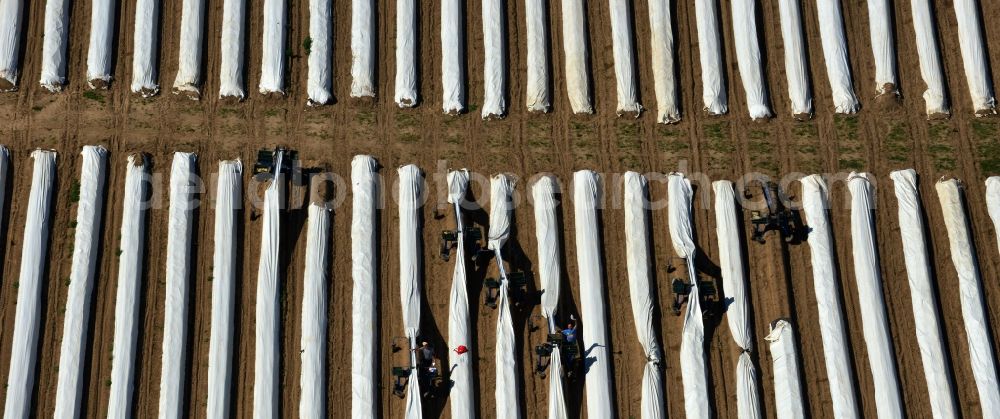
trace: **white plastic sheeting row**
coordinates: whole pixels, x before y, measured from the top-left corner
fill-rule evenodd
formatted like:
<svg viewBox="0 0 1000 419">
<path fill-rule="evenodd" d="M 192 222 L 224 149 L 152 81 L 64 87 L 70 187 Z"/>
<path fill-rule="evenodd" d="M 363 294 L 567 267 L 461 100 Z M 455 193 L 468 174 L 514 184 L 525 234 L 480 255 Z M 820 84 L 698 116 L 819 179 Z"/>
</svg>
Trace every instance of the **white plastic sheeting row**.
<svg viewBox="0 0 1000 419">
<path fill-rule="evenodd" d="M 237 217 L 241 208 L 242 184 L 242 163 L 238 160 L 219 161 L 219 175 L 217 183 L 215 209 L 213 270 L 212 274 L 211 321 L 208 362 L 208 381 L 206 407 L 207 417 L 228 417 L 230 412 L 231 388 L 231 379 L 233 375 L 232 355 L 235 314 L 234 310 L 237 273 L 237 261 L 238 251 L 236 238 L 238 230 Z"/>
<path fill-rule="evenodd" d="M 159 87 L 157 83 L 157 63 L 159 43 L 159 18 L 160 0 L 137 0 L 136 6 L 132 58 L 132 73 L 131 92 L 140 94 L 144 97 L 150 97 L 159 93 Z"/>
<path fill-rule="evenodd" d="M 574 173 L 573 182 L 576 248 L 580 294 L 581 322 L 583 327 L 581 344 L 589 366 L 585 372 L 586 410 L 587 416 L 593 418 L 610 418 L 615 416 L 610 396 L 613 392 L 613 377 L 611 376 L 610 341 L 608 337 L 601 252 L 602 242 L 599 227 L 598 210 L 602 195 L 599 177 L 594 171 L 582 170 Z"/>
<path fill-rule="evenodd" d="M 938 315 L 938 303 L 935 295 L 930 268 L 930 261 L 925 243 L 925 231 L 916 173 L 912 169 L 893 171 L 890 176 L 894 184 L 897 201 L 901 239 L 912 303 L 916 336 L 920 351 L 932 414 L 936 418 L 952 418 L 957 416 L 950 364 L 946 359 L 945 341 L 941 334 L 941 321 Z"/>
<path fill-rule="evenodd" d="M 831 229 L 827 215 L 828 201 L 827 185 L 820 175 L 810 175 L 801 179 L 803 212 L 809 229 L 808 243 L 810 250 L 814 289 L 817 303 L 820 332 L 822 338 L 826 375 L 829 385 L 834 416 L 838 418 L 857 418 L 859 412 L 855 396 L 852 366 L 840 297 L 840 291 L 838 283 Z"/>
<path fill-rule="evenodd" d="M 351 97 L 375 97 L 375 43 L 378 38 L 376 31 L 375 10 L 375 0 L 351 0 L 351 49 L 352 53 L 351 74 Z"/>
<path fill-rule="evenodd" d="M 80 408 L 85 380 L 83 374 L 92 292 L 96 278 L 96 273 L 101 246 L 100 242 L 107 171 L 107 150 L 99 146 L 84 146 L 82 152 L 82 163 L 80 184 L 72 262 L 65 308 L 64 325 L 60 349 L 58 380 L 54 411 L 54 417 L 76 419 L 83 416 Z"/>
<path fill-rule="evenodd" d="M 734 43 L 740 76 L 746 96 L 749 113 L 752 119 L 770 118 L 771 112 L 768 103 L 768 98 L 759 44 L 755 10 L 756 6 L 756 0 L 732 0 L 731 5 L 733 20 Z"/>
<path fill-rule="evenodd" d="M 118 262 L 119 266 L 115 307 L 111 374 L 107 417 L 111 419 L 125 419 L 131 417 L 137 343 L 137 331 L 140 326 L 139 304 L 143 266 L 143 251 L 145 244 L 145 222 L 148 204 L 145 200 L 149 189 L 148 166 L 144 156 L 138 155 L 129 155 L 127 164 Z"/>
<path fill-rule="evenodd" d="M 551 105 L 551 94 L 549 88 L 550 81 L 548 52 L 549 52 L 548 17 L 547 10 L 548 0 L 525 0 L 525 21 L 527 36 L 527 78 L 526 105 L 528 110 L 532 112 L 548 112 Z"/>
<path fill-rule="evenodd" d="M 326 274 L 328 262 L 327 257 L 330 237 L 330 210 L 321 204 L 311 203 L 308 208 L 308 223 L 305 268 L 303 281 L 302 320 L 302 333 L 300 338 L 301 374 L 300 378 L 301 394 L 299 405 L 300 418 L 323 418 L 327 416 L 325 377 L 326 373 L 327 339 L 327 281 Z"/>
<path fill-rule="evenodd" d="M 859 105 L 853 89 L 844 24 L 839 0 L 817 0 L 817 5 L 818 20 L 825 65 L 836 113 L 851 114 L 857 112 Z"/>
<path fill-rule="evenodd" d="M 697 29 L 700 69 L 702 85 L 702 97 L 704 110 L 714 115 L 726 114 L 728 110 L 726 87 L 724 81 L 724 64 L 722 58 L 722 48 L 717 3 L 711 0 L 695 0 L 695 11 L 697 22 Z"/>
<path fill-rule="evenodd" d="M 910 5 L 919 65 L 922 78 L 926 86 L 923 96 L 925 101 L 926 113 L 929 115 L 950 113 L 945 91 L 946 90 L 942 65 L 938 47 L 936 26 L 930 0 L 911 0 Z"/>
<path fill-rule="evenodd" d="M 807 58 L 805 39 L 803 32 L 801 10 L 798 0 L 778 0 L 784 55 L 784 65 L 788 87 L 788 93 L 793 115 L 803 118 L 811 116 L 813 112 L 812 96 Z"/>
<path fill-rule="evenodd" d="M 395 102 L 401 107 L 415 107 L 418 99 L 417 86 L 418 41 L 417 36 L 417 10 L 416 0 L 401 0 L 396 2 L 396 32 L 395 55 L 396 63 L 395 86 Z M 374 35 L 374 29 L 370 32 Z"/>
<path fill-rule="evenodd" d="M 507 73 L 506 44 L 505 40 L 506 34 L 506 13 L 503 0 L 482 0 L 482 16 L 484 51 L 484 94 L 482 110 L 482 119 L 502 118 L 506 111 L 506 105 L 505 96 L 507 92 L 506 81 Z"/>
<path fill-rule="evenodd" d="M 31 413 L 33 391 L 35 384 L 35 372 L 38 359 L 38 339 L 41 329 L 43 285 L 46 281 L 45 271 L 49 237 L 51 227 L 50 212 L 53 192 L 56 176 L 56 153 L 52 151 L 36 150 L 30 155 L 34 161 L 31 188 L 28 201 L 22 246 L 20 270 L 18 281 L 13 333 L 11 340 L 10 368 L 6 386 L 5 419 L 28 418 Z"/>
<path fill-rule="evenodd" d="M 259 91 L 264 94 L 275 93 L 284 94 L 284 77 L 286 38 L 286 7 L 285 0 L 263 0 L 263 31 L 261 73 L 259 84 Z"/>
<path fill-rule="evenodd" d="M 570 106 L 574 114 L 590 114 L 594 112 L 589 94 L 590 84 L 588 64 L 589 51 L 587 43 L 588 35 L 586 24 L 585 0 L 562 0 L 561 14 L 564 61 L 564 67 L 567 92 Z"/>
<path fill-rule="evenodd" d="M 995 113 L 995 99 L 989 72 L 989 61 L 984 41 L 982 37 L 983 31 L 979 15 L 978 0 L 955 0 L 953 4 L 957 21 L 959 44 L 962 55 L 965 74 L 974 110 L 977 114 L 990 113 Z"/>
<path fill-rule="evenodd" d="M 738 417 L 748 419 L 762 417 L 758 397 L 756 373 L 750 354 L 754 340 L 748 307 L 746 285 L 747 281 L 741 243 L 735 191 L 731 181 L 717 181 L 712 183 L 715 196 L 715 208 L 720 264 L 723 288 L 728 305 L 726 309 L 726 316 L 730 331 L 736 344 L 741 348 L 736 370 L 736 393 Z"/>
<path fill-rule="evenodd" d="M 280 380 L 280 339 L 280 282 L 279 254 L 280 250 L 280 222 L 281 198 L 283 194 L 283 176 L 277 172 L 264 193 L 259 259 L 257 277 L 255 309 L 255 347 L 253 401 L 253 415 L 255 419 L 275 418 L 279 416 Z M 274 167 L 281 168 L 283 156 L 278 154 Z"/>
<path fill-rule="evenodd" d="M 378 360 L 378 352 L 370 350 L 377 344 L 376 327 L 378 321 L 377 274 L 379 266 L 377 232 L 377 212 L 379 201 L 378 165 L 374 158 L 365 154 L 353 157 L 351 178 L 352 190 L 351 255 L 353 288 L 352 293 L 352 341 L 351 354 L 352 384 L 351 413 L 353 419 L 370 419 L 376 417 L 377 408 L 378 382 L 376 368 Z"/>
<path fill-rule="evenodd" d="M 652 273 L 651 248 L 649 240 L 650 230 L 650 221 L 647 213 L 649 200 L 647 178 L 635 172 L 627 172 L 624 176 L 624 196 L 626 255 L 631 306 L 637 334 L 646 358 L 646 364 L 643 371 L 641 390 L 641 416 L 646 419 L 666 418 L 663 382 L 661 374 L 662 351 L 659 342 L 659 337 L 655 327 L 654 313 L 655 307 Z"/>
<path fill-rule="evenodd" d="M 53 92 L 60 91 L 66 82 L 66 52 L 68 44 L 69 18 L 69 0 L 47 0 L 45 8 L 44 32 L 42 50 L 42 63 L 40 81 L 40 85 Z"/>
<path fill-rule="evenodd" d="M 221 32 L 220 85 L 219 98 L 234 98 L 241 100 L 245 97 L 244 76 L 244 60 L 246 29 L 246 0 L 223 0 L 223 14 Z"/>
<path fill-rule="evenodd" d="M 444 113 L 454 115 L 461 113 L 465 108 L 466 93 L 465 84 L 465 31 L 463 5 L 463 0 L 441 0 L 441 27 L 440 31 L 441 43 L 442 97 L 442 108 Z"/>
<path fill-rule="evenodd" d="M 332 98 L 331 88 L 332 84 L 332 10 L 332 0 L 309 0 L 309 38 L 311 42 L 308 53 L 308 80 L 307 84 L 308 98 L 307 105 L 322 105 L 328 103 Z"/>
<path fill-rule="evenodd" d="M 874 192 L 867 173 L 852 173 L 848 178 L 848 186 L 851 193 L 851 238 L 854 269 L 862 321 L 862 328 L 866 346 L 870 369 L 873 379 L 877 413 L 880 418 L 901 418 L 903 414 L 902 400 L 896 370 L 895 357 L 884 300 L 875 233 L 874 214 Z"/>
<path fill-rule="evenodd" d="M 964 207 L 962 186 L 956 179 L 938 181 L 936 188 L 948 235 L 951 257 L 957 273 L 962 315 L 969 348 L 969 357 L 979 397 L 979 401 L 984 417 L 1000 411 L 1000 382 L 997 375 L 997 363 L 992 343 L 989 322 L 978 264 Z"/>
<path fill-rule="evenodd" d="M 170 187 L 166 263 L 165 294 L 165 316 L 163 330 L 159 412 L 160 419 L 179 419 L 185 415 L 184 403 L 184 375 L 187 353 L 187 334 L 189 282 L 193 277 L 191 249 L 194 224 L 194 211 L 200 191 L 200 182 L 197 178 L 196 154 L 179 152 L 174 154 L 170 175 Z"/>
<path fill-rule="evenodd" d="M 633 25 L 630 7 L 632 3 L 628 0 L 609 0 L 611 27 L 612 44 L 617 92 L 617 114 L 634 113 L 637 119 L 642 109 L 638 101 L 637 75 L 633 34 Z"/>
<path fill-rule="evenodd" d="M 898 93 L 896 89 L 897 80 L 894 39 L 893 34 L 893 11 L 889 0 L 867 0 L 868 17 L 872 50 L 874 57 L 876 90 L 877 94 Z"/>
<path fill-rule="evenodd" d="M 19 72 L 19 60 L 21 36 L 23 29 L 23 14 L 24 0 L 0 0 L 0 22 L 5 22 L 0 31 L 0 78 L 9 82 L 11 86 L 7 90 L 15 90 L 17 85 Z"/>
<path fill-rule="evenodd" d="M 469 297 L 467 287 L 465 243 L 462 212 L 469 182 L 469 172 L 463 169 L 449 172 L 447 176 L 448 190 L 448 202 L 453 204 L 456 220 L 457 241 L 455 255 L 455 264 L 449 301 L 448 336 L 448 347 L 453 349 L 463 345 L 471 349 L 472 336 L 469 309 Z M 449 395 L 452 418 L 474 418 L 476 415 L 473 376 L 477 373 L 473 368 L 473 353 L 457 354 L 450 368 L 452 385 Z"/>
<path fill-rule="evenodd" d="M 112 0 L 94 0 L 91 4 L 90 36 L 87 59 L 87 78 L 89 87 L 94 88 L 98 87 L 102 84 L 106 86 L 112 79 L 112 55 L 114 51 L 113 43 L 116 29 L 116 2 Z M 226 43 L 223 37 L 223 45 L 231 45 Z"/>
<path fill-rule="evenodd" d="M 200 93 L 200 85 L 202 74 L 202 62 L 205 21 L 205 0 L 183 0 L 180 29 L 180 42 L 178 52 L 178 70 L 173 85 L 174 93 L 184 92 L 196 94 Z M 234 46 L 226 45 L 226 49 Z"/>
<path fill-rule="evenodd" d="M 651 36 L 650 46 L 651 52 L 651 63 L 654 79 L 654 90 L 657 102 L 657 115 L 656 119 L 658 123 L 672 123 L 679 122 L 680 116 L 677 94 L 678 87 L 675 65 L 673 30 L 670 4 L 670 0 L 649 0 L 648 5 L 648 11 Z"/>
<path fill-rule="evenodd" d="M 798 353 L 794 331 L 791 324 L 787 320 L 779 319 L 771 324 L 769 333 L 765 338 L 769 343 L 773 367 L 775 403 L 775 414 L 778 419 L 803 419 L 807 417 L 803 400 L 801 378 L 798 360 Z"/>
<path fill-rule="evenodd" d="M 516 356 L 516 338 L 509 298 L 509 284 L 502 257 L 502 249 L 510 235 L 513 206 L 512 197 L 514 185 L 511 179 L 502 173 L 491 178 L 490 217 L 489 221 L 488 248 L 494 251 L 496 263 L 500 274 L 500 286 L 497 300 L 498 312 L 496 328 L 496 348 L 495 352 L 496 368 L 495 394 L 498 418 L 520 418 L 518 378 L 518 366 Z"/>
<path fill-rule="evenodd" d="M 1000 231 L 1000 176 L 991 176 L 986 181 L 986 202 L 988 213 L 994 225 L 996 231 Z M 0 146 L 0 164 L 5 165 L 7 152 L 5 147 Z M 6 167 L 2 167 L 0 175 L 6 175 Z M 997 240 L 998 248 L 1000 248 L 1000 234 L 997 234 Z"/>
<path fill-rule="evenodd" d="M 418 167 L 412 164 L 398 168 L 399 184 L 399 233 L 400 293 L 402 318 L 406 336 L 409 340 L 411 352 L 411 372 L 407 387 L 405 414 L 405 419 L 418 419 L 422 417 L 421 396 L 419 374 L 413 349 L 417 348 L 416 340 L 420 332 L 421 310 L 421 271 L 422 267 L 419 211 L 422 204 L 424 181 L 422 173 Z"/>
<path fill-rule="evenodd" d="M 680 362 L 684 395 L 685 417 L 706 419 L 713 416 L 708 398 L 706 359 L 704 347 L 704 331 L 703 316 L 700 305 L 699 285 L 695 266 L 696 248 L 693 239 L 693 228 L 691 222 L 692 200 L 693 191 L 690 182 L 682 173 L 671 173 L 668 177 L 668 216 L 669 230 L 672 246 L 677 256 L 685 260 L 691 288 L 687 303 L 682 332 L 680 354 Z"/>
<path fill-rule="evenodd" d="M 555 315 L 560 299 L 561 272 L 560 265 L 560 239 L 556 195 L 558 188 L 555 178 L 551 174 L 539 178 L 532 187 L 532 194 L 536 227 L 535 232 L 538 245 L 538 273 L 542 289 L 541 301 L 542 315 L 546 318 L 548 333 L 560 333 L 555 323 Z M 553 346 L 550 358 L 548 405 L 548 417 L 552 419 L 566 419 L 568 415 L 562 381 L 561 355 L 558 346 Z"/>
</svg>

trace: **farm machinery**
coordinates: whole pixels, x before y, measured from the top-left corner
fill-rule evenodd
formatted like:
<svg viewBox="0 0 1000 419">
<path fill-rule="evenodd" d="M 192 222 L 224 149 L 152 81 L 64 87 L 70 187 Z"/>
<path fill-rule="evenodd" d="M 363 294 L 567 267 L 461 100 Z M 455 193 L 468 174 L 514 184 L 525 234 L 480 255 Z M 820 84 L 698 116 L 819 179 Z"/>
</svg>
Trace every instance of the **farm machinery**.
<svg viewBox="0 0 1000 419">
<path fill-rule="evenodd" d="M 263 173 L 267 174 L 290 173 L 292 168 L 292 162 L 298 159 L 298 155 L 297 151 L 287 149 L 283 147 L 277 147 L 274 149 L 262 149 L 258 151 L 252 175 L 256 176 Z"/>
<path fill-rule="evenodd" d="M 569 379 L 574 379 L 582 372 L 583 362 L 579 340 L 569 342 L 564 334 L 560 333 L 549 321 L 536 314 L 531 317 L 529 331 L 536 332 L 544 330 L 536 323 L 541 322 L 549 325 L 544 328 L 545 332 L 541 343 L 534 345 L 533 350 L 535 361 L 534 373 L 544 379 L 548 372 L 552 362 L 552 354 L 558 349 L 559 355 L 559 362 L 565 377 Z"/>
<path fill-rule="evenodd" d="M 766 206 L 766 210 L 751 210 L 752 240 L 764 244 L 767 231 L 778 230 L 786 242 L 792 242 L 795 238 L 796 227 L 801 224 L 798 213 L 784 206 L 783 201 L 784 196 L 778 185 L 771 181 L 754 181 L 758 184 Z M 753 198 L 748 185 L 744 193 L 745 198 L 749 199 Z"/>
<path fill-rule="evenodd" d="M 392 339 L 391 348 L 394 358 L 394 363 L 391 367 L 391 374 L 393 378 L 392 394 L 400 398 L 405 398 L 407 389 L 415 371 L 422 397 L 433 397 L 442 386 L 444 379 L 439 368 L 440 360 L 433 356 L 428 359 L 424 357 L 423 351 L 416 349 L 410 349 L 411 342 L 408 337 L 397 336 Z"/>
</svg>

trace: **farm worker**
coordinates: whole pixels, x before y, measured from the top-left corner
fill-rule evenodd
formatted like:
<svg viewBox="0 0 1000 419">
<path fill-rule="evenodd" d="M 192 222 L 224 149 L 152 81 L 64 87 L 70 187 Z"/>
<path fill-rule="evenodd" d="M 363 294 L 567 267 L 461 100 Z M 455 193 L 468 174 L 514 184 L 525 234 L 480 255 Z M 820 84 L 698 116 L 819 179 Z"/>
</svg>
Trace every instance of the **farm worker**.
<svg viewBox="0 0 1000 419">
<path fill-rule="evenodd" d="M 567 325 L 565 329 L 561 332 L 565 337 L 566 343 L 574 343 L 576 339 L 576 331 L 577 333 L 576 324 L 573 322 L 577 319 L 572 315 L 570 317 L 571 321 Z"/>
<path fill-rule="evenodd" d="M 427 342 L 423 341 L 420 346 L 414 349 L 413 351 L 419 351 L 421 362 L 425 367 L 431 365 L 433 362 L 434 354 L 434 350 L 432 346 Z"/>
<path fill-rule="evenodd" d="M 458 355 L 462 355 L 470 351 L 468 349 L 465 345 L 460 345 L 454 349 L 454 353 L 455 351 Z"/>
</svg>

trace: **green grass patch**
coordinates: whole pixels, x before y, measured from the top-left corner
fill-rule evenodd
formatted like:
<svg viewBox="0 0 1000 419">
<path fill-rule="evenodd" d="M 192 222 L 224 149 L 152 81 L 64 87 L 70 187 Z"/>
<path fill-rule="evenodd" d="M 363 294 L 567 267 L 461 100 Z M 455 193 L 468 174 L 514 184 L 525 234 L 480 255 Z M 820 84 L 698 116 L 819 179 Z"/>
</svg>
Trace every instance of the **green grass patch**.
<svg viewBox="0 0 1000 419">
<path fill-rule="evenodd" d="M 80 200 L 80 190 L 81 186 L 79 182 L 75 180 L 71 183 L 70 188 L 68 193 L 70 202 L 75 203 Z"/>
<path fill-rule="evenodd" d="M 88 90 L 83 93 L 83 97 L 87 99 L 92 100 L 104 104 L 105 100 L 104 96 L 96 91 Z"/>
<path fill-rule="evenodd" d="M 975 119 L 970 122 L 970 128 L 976 137 L 981 140 L 992 140 L 996 141 L 1000 139 L 997 134 L 997 125 L 992 122 L 979 119 Z"/>
</svg>

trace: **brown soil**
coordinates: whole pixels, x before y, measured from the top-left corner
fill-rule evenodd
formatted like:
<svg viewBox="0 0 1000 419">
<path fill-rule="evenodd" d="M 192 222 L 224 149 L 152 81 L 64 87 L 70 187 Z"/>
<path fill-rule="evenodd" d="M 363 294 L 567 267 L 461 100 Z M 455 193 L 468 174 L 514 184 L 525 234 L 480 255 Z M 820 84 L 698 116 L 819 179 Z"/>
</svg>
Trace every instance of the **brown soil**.
<svg viewBox="0 0 1000 419">
<path fill-rule="evenodd" d="M 44 7 L 40 1 L 28 4 L 20 91 L 0 95 L 0 136 L 13 154 L 0 248 L 3 278 L 0 290 L 0 378 L 7 375 L 24 220 L 32 173 L 27 154 L 36 147 L 58 150 L 58 190 L 63 191 L 78 180 L 80 146 L 101 143 L 111 150 L 99 275 L 95 288 L 84 401 L 85 417 L 103 417 L 107 404 L 125 164 L 128 153 L 145 151 L 165 187 L 172 151 L 198 152 L 201 172 L 210 180 L 219 159 L 242 158 L 247 205 L 262 194 L 249 181 L 257 149 L 282 145 L 297 149 L 307 168 L 325 168 L 348 179 L 351 156 L 362 153 L 378 157 L 386 196 L 391 198 L 397 166 L 413 162 L 425 170 L 430 198 L 444 189 L 443 169 L 465 167 L 485 175 L 506 171 L 518 175 L 517 194 L 525 198 L 532 174 L 549 171 L 560 178 L 567 193 L 572 171 L 587 168 L 604 173 L 607 208 L 601 214 L 616 409 L 622 417 L 639 416 L 641 370 L 645 361 L 636 338 L 625 281 L 623 216 L 615 173 L 684 171 L 714 179 L 734 179 L 752 171 L 775 175 L 866 170 L 878 178 L 877 228 L 887 306 L 908 416 L 930 416 L 916 339 L 889 171 L 910 166 L 919 172 L 944 325 L 960 405 L 968 418 L 982 416 L 967 353 L 955 274 L 932 181 L 946 174 L 965 180 L 969 212 L 992 323 L 1000 326 L 1000 272 L 995 235 L 984 205 L 984 176 L 1000 174 L 1000 158 L 995 150 L 1000 124 L 994 118 L 976 118 L 970 106 L 951 3 L 934 0 L 952 116 L 927 121 L 908 2 L 894 3 L 901 97 L 888 110 L 867 94 L 874 79 L 865 3 L 843 3 L 855 86 L 864 107 L 855 117 L 834 115 L 823 63 L 814 2 L 802 2 L 816 113 L 803 122 L 792 117 L 786 91 L 777 3 L 761 1 L 759 10 L 770 97 L 776 117 L 763 124 L 750 121 L 738 75 L 729 7 L 720 6 L 730 114 L 708 118 L 700 111 L 701 93 L 694 9 L 690 2 L 675 2 L 677 63 L 683 119 L 672 126 L 656 125 L 645 3 L 634 4 L 640 100 L 647 110 L 637 119 L 615 116 L 615 87 L 608 4 L 599 0 L 587 3 L 595 115 L 572 115 L 564 90 L 559 1 L 549 2 L 554 105 L 548 114 L 528 114 L 523 95 L 526 58 L 523 2 L 507 2 L 510 106 L 503 120 L 481 121 L 483 51 L 480 2 L 467 2 L 468 112 L 454 117 L 442 114 L 437 0 L 421 4 L 419 106 L 401 110 L 393 100 L 395 3 L 379 2 L 377 98 L 350 99 L 350 2 L 334 2 L 334 105 L 306 107 L 306 56 L 301 46 L 308 29 L 308 1 L 289 0 L 287 95 L 264 98 L 256 89 L 260 76 L 262 3 L 249 2 L 246 101 L 218 100 L 221 2 L 209 3 L 202 100 L 194 102 L 181 94 L 142 98 L 128 92 L 135 1 L 122 2 L 113 83 L 85 96 L 90 1 L 72 3 L 67 87 L 54 95 L 38 85 Z M 766 244 L 746 243 L 758 367 L 765 415 L 774 417 L 771 361 L 763 339 L 768 322 L 788 316 L 797 326 L 808 407 L 817 419 L 831 416 L 807 244 L 786 245 L 772 236 Z M 282 218 L 282 413 L 293 418 L 298 410 L 300 316 L 307 202 L 318 199 L 304 181 L 289 180 L 287 209 Z M 160 206 L 149 209 L 134 410 L 137 417 L 155 416 L 158 410 L 168 195 L 160 191 Z M 40 417 L 52 416 L 73 236 L 74 203 L 62 192 L 53 205 L 49 272 L 43 305 L 35 413 Z M 351 277 L 350 204 L 335 206 L 330 271 L 328 407 L 331 416 L 342 417 L 350 407 Z M 188 342 L 187 409 L 191 418 L 205 417 L 214 213 L 210 205 L 199 208 Z M 255 299 L 261 223 L 250 205 L 241 214 L 241 277 L 237 297 L 233 387 L 234 417 L 252 416 Z M 403 335 L 399 305 L 397 207 L 391 199 L 380 215 L 380 325 L 381 415 L 401 417 L 404 402 L 390 394 L 391 338 Z M 852 266 L 846 187 L 838 182 L 832 186 L 833 224 L 846 315 L 863 416 L 875 417 L 872 379 L 868 370 Z M 423 210 L 424 339 L 445 348 L 452 264 L 438 259 L 439 230 L 453 228 L 449 206 Z M 665 379 L 669 416 L 684 416 L 678 357 L 682 319 L 671 315 L 668 262 L 684 271 L 669 245 L 666 212 L 652 212 L 652 234 L 666 363 Z M 719 418 L 736 416 L 734 367 L 738 353 L 720 310 L 710 304 L 706 340 L 713 407 Z M 481 278 L 496 274 L 493 266 L 470 270 L 470 298 L 478 340 L 471 346 L 478 361 L 478 404 L 484 417 L 493 417 L 495 311 L 482 306 Z M 532 345 L 540 338 L 528 329 L 539 309 L 526 306 L 515 309 L 523 373 L 521 410 L 529 417 L 545 416 L 548 382 L 532 374 Z M 535 270 L 537 250 L 531 206 L 515 210 L 515 230 L 504 256 L 513 269 Z M 181 5 L 180 1 L 163 3 L 159 83 L 174 80 Z M 698 268 L 708 275 L 718 274 L 714 212 L 698 200 L 693 217 L 701 251 Z M 578 284 L 571 201 L 562 210 L 566 284 L 564 313 L 578 313 Z M 566 387 L 572 417 L 585 415 L 582 383 Z M 424 402 L 428 417 L 451 415 L 445 398 Z M 981 2 L 984 23 L 1000 20 L 1000 2 Z M 991 48 L 997 48 L 1000 26 L 983 25 Z M 651 198 L 666 199 L 665 183 L 652 179 Z M 333 186 L 333 196 L 349 201 L 349 182 Z M 486 226 L 486 211 L 467 212 L 467 221 Z M 489 191 L 474 184 L 472 195 L 485 204 Z M 990 54 L 992 68 L 1000 68 L 1000 54 Z M 709 183 L 697 183 L 699 194 L 709 190 Z"/>
</svg>

